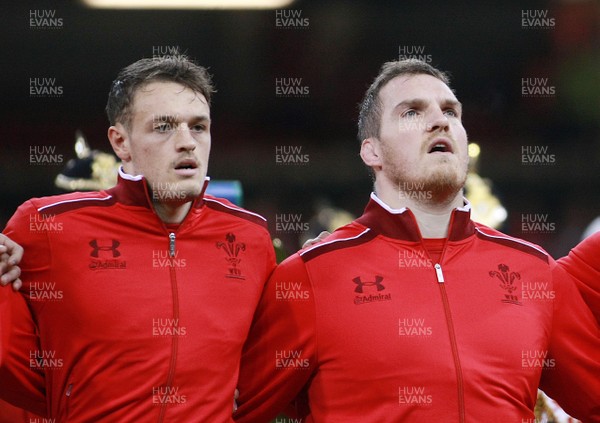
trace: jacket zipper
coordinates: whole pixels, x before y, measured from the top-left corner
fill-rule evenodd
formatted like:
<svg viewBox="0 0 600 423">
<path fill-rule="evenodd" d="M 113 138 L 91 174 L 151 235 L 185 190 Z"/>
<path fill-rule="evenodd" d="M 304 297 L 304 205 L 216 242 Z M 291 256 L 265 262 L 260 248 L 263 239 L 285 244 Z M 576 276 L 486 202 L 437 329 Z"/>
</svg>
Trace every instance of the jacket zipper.
<svg viewBox="0 0 600 423">
<path fill-rule="evenodd" d="M 458 350 L 452 317 L 448 299 L 445 287 L 445 281 L 441 265 L 437 262 L 434 266 L 437 280 L 443 302 L 445 314 L 453 358 L 455 367 L 458 392 L 459 422 L 464 423 L 465 421 L 464 387 L 463 375 Z"/>
<path fill-rule="evenodd" d="M 168 374 L 166 383 L 166 387 L 170 388 L 172 385 L 175 373 L 175 368 L 177 359 L 178 345 L 179 342 L 178 335 L 174 333 L 171 340 L 171 355 Z M 171 265 L 169 270 L 170 274 L 170 281 L 172 290 L 173 306 L 173 319 L 179 327 L 179 305 L 177 281 L 175 267 Z M 169 232 L 169 254 L 170 258 L 174 258 L 176 254 L 176 234 L 173 232 Z M 160 423 L 164 421 L 166 413 L 167 403 L 162 403 L 158 421 Z"/>
<path fill-rule="evenodd" d="M 169 255 L 171 258 L 175 257 L 175 246 L 176 236 L 174 232 L 170 232 L 172 233 L 169 233 Z"/>
</svg>

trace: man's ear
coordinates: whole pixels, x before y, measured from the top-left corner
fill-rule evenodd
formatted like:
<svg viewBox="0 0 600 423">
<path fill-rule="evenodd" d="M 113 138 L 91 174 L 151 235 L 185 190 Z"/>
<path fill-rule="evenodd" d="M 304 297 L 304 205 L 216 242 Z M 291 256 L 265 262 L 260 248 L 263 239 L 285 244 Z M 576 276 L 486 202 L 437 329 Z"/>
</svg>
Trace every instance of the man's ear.
<svg viewBox="0 0 600 423">
<path fill-rule="evenodd" d="M 380 142 L 377 138 L 369 137 L 371 138 L 364 139 L 361 144 L 360 155 L 364 163 L 368 166 L 374 169 L 377 168 L 381 168 L 382 164 L 382 159 Z"/>
<path fill-rule="evenodd" d="M 129 134 L 123 124 L 117 123 L 117 124 L 109 127 L 107 135 L 113 149 L 115 153 L 123 163 L 127 163 L 131 160 L 130 145 Z"/>
</svg>

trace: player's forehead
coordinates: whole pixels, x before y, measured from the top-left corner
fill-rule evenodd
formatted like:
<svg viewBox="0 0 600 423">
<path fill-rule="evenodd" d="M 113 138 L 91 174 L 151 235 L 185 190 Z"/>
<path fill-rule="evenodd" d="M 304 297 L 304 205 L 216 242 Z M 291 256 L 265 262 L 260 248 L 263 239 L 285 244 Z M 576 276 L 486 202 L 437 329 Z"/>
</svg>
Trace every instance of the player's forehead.
<svg viewBox="0 0 600 423">
<path fill-rule="evenodd" d="M 190 113 L 210 116 L 210 109 L 207 101 L 203 94 L 195 91 L 188 87 L 180 83 L 171 81 L 162 81 L 151 81 L 138 87 L 134 93 L 131 108 L 133 115 L 155 115 L 186 114 Z"/>
<path fill-rule="evenodd" d="M 410 74 L 408 75 L 400 75 L 393 78 L 385 85 L 382 88 L 380 92 L 380 102 L 387 108 L 395 108 L 399 104 L 413 101 L 417 102 L 426 103 L 433 101 L 437 103 L 458 103 L 456 96 L 448 86 L 441 80 L 431 75 L 425 74 Z"/>
</svg>

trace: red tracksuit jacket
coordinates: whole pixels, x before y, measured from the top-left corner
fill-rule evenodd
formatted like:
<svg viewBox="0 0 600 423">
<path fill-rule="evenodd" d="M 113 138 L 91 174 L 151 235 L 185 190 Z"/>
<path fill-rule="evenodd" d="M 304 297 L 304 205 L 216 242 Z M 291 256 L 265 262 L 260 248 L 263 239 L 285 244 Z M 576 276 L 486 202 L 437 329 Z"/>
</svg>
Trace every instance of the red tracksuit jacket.
<svg viewBox="0 0 600 423">
<path fill-rule="evenodd" d="M 22 264 L 23 298 L 8 289 L 0 289 L 0 395 L 14 404 L 40 412 L 46 407 L 49 416 L 61 422 L 230 422 L 242 347 L 264 285 L 275 265 L 274 253 L 264 218 L 209 195 L 198 198 L 179 227 L 167 227 L 153 211 L 145 179 L 121 174 L 118 186 L 106 191 L 91 193 L 76 193 L 30 200 L 22 205 L 8 223 L 5 233 L 25 248 Z"/>
<path fill-rule="evenodd" d="M 587 422 L 600 422 L 600 328 L 569 277 L 541 248 L 470 221 L 469 206 L 453 211 L 449 233 L 439 261 L 432 260 L 424 247 L 414 216 L 408 209 L 391 210 L 374 195 L 361 218 L 335 232 L 322 243 L 297 253 L 278 266 L 265 288 L 243 353 L 239 384 L 240 404 L 236 422 L 265 422 L 294 399 L 304 388 L 310 412 L 305 422 L 334 423 L 462 422 L 535 423 L 533 410 L 539 385 L 569 412 Z"/>
<path fill-rule="evenodd" d="M 568 255 L 558 260 L 558 262 L 575 280 L 584 299 L 596 317 L 597 321 L 600 322 L 600 231 L 588 237 L 570 251 Z"/>
</svg>

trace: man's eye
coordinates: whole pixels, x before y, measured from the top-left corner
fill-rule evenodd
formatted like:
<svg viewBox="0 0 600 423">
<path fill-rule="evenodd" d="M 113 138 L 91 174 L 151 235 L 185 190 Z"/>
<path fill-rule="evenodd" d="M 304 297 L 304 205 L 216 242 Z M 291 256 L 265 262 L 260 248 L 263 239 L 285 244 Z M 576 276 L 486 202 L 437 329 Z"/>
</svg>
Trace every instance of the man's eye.
<svg viewBox="0 0 600 423">
<path fill-rule="evenodd" d="M 202 132 L 206 130 L 206 127 L 207 126 L 198 124 L 199 125 L 196 125 L 192 126 L 191 130 L 195 132 Z"/>
<path fill-rule="evenodd" d="M 416 117 L 417 115 L 417 111 L 412 109 L 408 109 L 410 110 L 405 111 L 402 116 L 405 117 Z"/>
<path fill-rule="evenodd" d="M 457 117 L 458 115 L 458 113 L 453 109 L 447 109 L 444 113 L 447 115 L 454 117 Z"/>
</svg>

